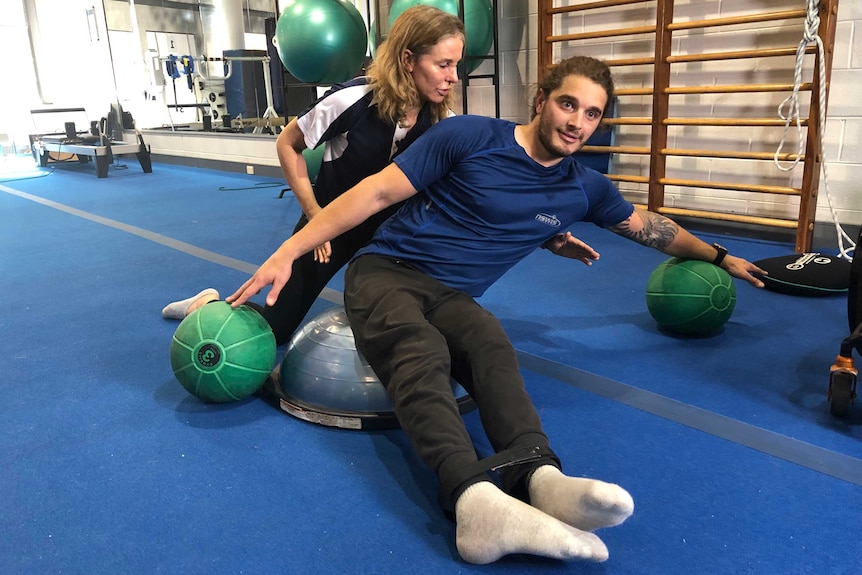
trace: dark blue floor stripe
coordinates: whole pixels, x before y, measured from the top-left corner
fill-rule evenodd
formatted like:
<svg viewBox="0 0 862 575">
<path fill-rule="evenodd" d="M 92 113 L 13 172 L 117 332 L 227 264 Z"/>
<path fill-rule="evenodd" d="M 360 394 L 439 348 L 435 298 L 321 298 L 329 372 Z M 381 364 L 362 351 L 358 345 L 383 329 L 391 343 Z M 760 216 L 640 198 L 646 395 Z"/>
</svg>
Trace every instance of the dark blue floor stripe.
<svg viewBox="0 0 862 575">
<path fill-rule="evenodd" d="M 518 352 L 520 367 L 578 388 L 669 420 L 707 433 L 857 485 L 862 485 L 862 460 L 819 447 L 653 393 L 524 352 Z"/>
<path fill-rule="evenodd" d="M 837 453 L 656 394 L 519 351 L 519 361 L 523 368 L 626 405 L 808 468 L 862 486 L 862 460 Z M 256 265 L 226 256 L 134 226 L 99 216 L 56 202 L 25 193 L 0 184 L 1 191 L 131 234 L 181 252 L 233 269 L 251 274 L 257 269 Z M 322 299 L 339 304 L 343 303 L 342 293 L 327 287 L 321 295 Z"/>
</svg>

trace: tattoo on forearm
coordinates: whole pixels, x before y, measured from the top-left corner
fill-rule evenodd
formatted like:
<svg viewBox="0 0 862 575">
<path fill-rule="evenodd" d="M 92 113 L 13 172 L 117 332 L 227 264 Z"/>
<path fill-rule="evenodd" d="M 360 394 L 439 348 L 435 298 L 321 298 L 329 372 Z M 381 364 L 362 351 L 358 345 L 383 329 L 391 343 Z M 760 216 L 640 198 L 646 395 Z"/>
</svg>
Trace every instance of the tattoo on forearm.
<svg viewBox="0 0 862 575">
<path fill-rule="evenodd" d="M 630 219 L 612 228 L 616 233 L 650 247 L 663 250 L 673 241 L 679 231 L 679 226 L 671 220 L 660 214 L 640 209 L 636 211 L 643 223 L 643 228 L 638 230 L 632 229 Z"/>
</svg>

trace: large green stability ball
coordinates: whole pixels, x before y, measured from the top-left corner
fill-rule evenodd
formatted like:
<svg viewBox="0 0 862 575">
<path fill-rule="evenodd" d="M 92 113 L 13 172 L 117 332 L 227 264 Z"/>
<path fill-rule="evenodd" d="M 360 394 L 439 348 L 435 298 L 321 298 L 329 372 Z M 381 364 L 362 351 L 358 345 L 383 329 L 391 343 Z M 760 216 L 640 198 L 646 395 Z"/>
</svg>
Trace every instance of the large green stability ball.
<svg viewBox="0 0 862 575">
<path fill-rule="evenodd" d="M 253 394 L 261 388 L 273 368 L 276 356 L 275 337 L 270 327 L 260 314 L 245 305 L 234 309 L 226 302 L 220 301 L 206 304 L 185 318 L 178 327 L 173 337 L 170 348 L 171 366 L 178 381 L 191 394 L 206 402 L 226 402 L 240 400 Z"/>
<path fill-rule="evenodd" d="M 670 258 L 662 263 L 653 271 L 648 280 L 646 290 L 646 301 L 649 312 L 661 328 L 673 333 L 685 335 L 710 335 L 719 330 L 731 316 L 736 302 L 736 292 L 732 277 L 723 269 L 705 261 Z"/>
<path fill-rule="evenodd" d="M 466 39 L 465 55 L 475 57 L 487 56 L 493 42 L 493 33 L 494 17 L 493 10 L 490 0 L 464 0 L 464 23 Z M 459 0 L 395 0 L 391 5 L 389 15 L 390 28 L 399 15 L 408 8 L 418 5 L 428 5 L 453 15 L 458 16 Z M 469 74 L 481 65 L 482 60 L 468 62 L 467 70 Z"/>
<path fill-rule="evenodd" d="M 317 84 L 330 84 L 345 81 L 355 76 L 360 70 L 367 51 L 367 31 L 361 15 L 355 6 L 346 0 L 286 0 L 276 25 L 276 31 L 273 41 L 283 65 L 288 72 L 302 82 Z"/>
</svg>

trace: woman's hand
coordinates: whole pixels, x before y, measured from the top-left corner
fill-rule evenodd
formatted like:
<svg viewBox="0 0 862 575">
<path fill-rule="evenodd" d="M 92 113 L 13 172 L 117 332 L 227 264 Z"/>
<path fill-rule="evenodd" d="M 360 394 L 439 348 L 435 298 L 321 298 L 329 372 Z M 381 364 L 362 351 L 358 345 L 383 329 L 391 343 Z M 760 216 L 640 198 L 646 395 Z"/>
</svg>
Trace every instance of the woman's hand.
<svg viewBox="0 0 862 575">
<path fill-rule="evenodd" d="M 323 264 L 329 263 L 332 251 L 330 242 L 326 242 L 323 244 L 316 247 L 313 251 L 313 255 L 314 261 Z M 305 214 L 309 222 L 315 215 L 321 211 L 320 207 L 316 205 L 316 209 L 312 210 Z"/>
</svg>

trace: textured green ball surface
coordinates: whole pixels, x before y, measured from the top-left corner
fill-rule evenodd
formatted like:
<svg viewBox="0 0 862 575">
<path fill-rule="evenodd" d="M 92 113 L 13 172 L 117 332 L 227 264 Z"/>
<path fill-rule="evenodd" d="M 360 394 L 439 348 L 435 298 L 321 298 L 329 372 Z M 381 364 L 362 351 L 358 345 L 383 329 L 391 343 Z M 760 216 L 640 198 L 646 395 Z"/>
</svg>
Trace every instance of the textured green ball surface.
<svg viewBox="0 0 862 575">
<path fill-rule="evenodd" d="M 360 70 L 367 51 L 367 31 L 362 16 L 353 4 L 345 0 L 288 0 L 282 3 L 282 11 L 276 23 L 276 32 L 273 41 L 282 64 L 289 73 L 302 82 L 317 84 L 331 84 L 348 80 L 355 76 Z"/>
<path fill-rule="evenodd" d="M 191 314 L 182 321 L 175 332 L 170 347 L 170 360 L 175 377 L 188 392 L 204 401 L 220 403 L 239 400 L 254 394 L 263 384 L 273 368 L 276 356 L 275 338 L 270 327 L 260 314 L 245 305 L 234 309 L 224 301 L 206 304 Z"/>
<path fill-rule="evenodd" d="M 464 0 L 464 13 L 463 18 L 466 38 L 465 55 L 476 57 L 487 56 L 493 43 L 493 33 L 494 17 L 492 5 L 489 0 Z M 390 7 L 389 18 L 390 27 L 401 13 L 407 9 L 417 5 L 426 5 L 434 7 L 453 15 L 458 16 L 459 10 L 459 0 L 394 0 Z M 471 61 L 467 67 L 468 74 L 480 66 L 482 61 Z"/>
<path fill-rule="evenodd" d="M 646 290 L 646 301 L 649 312 L 661 328 L 670 332 L 686 335 L 709 335 L 718 331 L 732 315 L 736 301 L 736 290 L 732 278 L 724 269 L 704 261 L 670 258 L 662 263 L 653 271 L 648 280 Z"/>
</svg>

